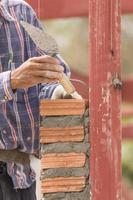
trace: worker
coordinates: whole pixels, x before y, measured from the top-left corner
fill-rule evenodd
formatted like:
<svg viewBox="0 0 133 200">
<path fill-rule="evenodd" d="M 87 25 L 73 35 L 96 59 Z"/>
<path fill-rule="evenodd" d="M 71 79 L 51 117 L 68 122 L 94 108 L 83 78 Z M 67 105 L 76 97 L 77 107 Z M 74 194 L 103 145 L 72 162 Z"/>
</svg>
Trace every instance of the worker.
<svg viewBox="0 0 133 200">
<path fill-rule="evenodd" d="M 62 76 L 63 72 L 68 76 L 70 76 L 70 71 L 68 66 L 61 57 L 59 54 L 54 57 L 47 56 L 45 52 L 38 48 L 31 39 L 20 24 L 21 19 L 41 29 L 41 24 L 37 18 L 36 14 L 29 4 L 22 0 L 0 0 L 0 149 L 4 151 L 16 149 L 19 154 L 20 152 L 20 158 L 23 151 L 27 156 L 31 155 L 39 157 L 39 98 L 58 98 L 66 94 L 66 93 L 62 86 L 57 83 Z M 0 200 L 36 200 L 36 175 L 30 164 L 23 165 L 15 161 L 9 162 L 5 162 L 0 159 Z"/>
</svg>

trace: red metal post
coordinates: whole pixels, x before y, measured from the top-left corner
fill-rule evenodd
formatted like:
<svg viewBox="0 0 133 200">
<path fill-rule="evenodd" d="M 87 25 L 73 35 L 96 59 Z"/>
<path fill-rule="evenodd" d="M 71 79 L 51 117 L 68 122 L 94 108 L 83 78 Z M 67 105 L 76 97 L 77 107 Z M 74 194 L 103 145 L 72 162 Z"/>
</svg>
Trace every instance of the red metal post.
<svg viewBox="0 0 133 200">
<path fill-rule="evenodd" d="M 90 41 L 90 72 L 89 76 L 90 78 L 89 82 L 90 90 L 89 98 L 90 116 L 90 136 L 91 146 L 90 169 L 91 199 L 94 200 L 121 200 L 121 125 L 120 121 L 121 115 L 120 109 L 121 97 L 121 90 L 115 89 L 112 83 L 114 79 L 118 81 L 117 77 L 120 77 L 120 19 L 120 0 L 89 0 L 89 11 Z"/>
<path fill-rule="evenodd" d="M 81 16 L 87 16 L 88 14 L 88 0 L 27 0 L 27 1 L 36 11 L 40 19 L 48 19 L 64 17 Z M 125 13 L 132 13 L 133 11 L 133 1 L 131 0 L 121 0 L 122 2 L 122 12 Z"/>
<path fill-rule="evenodd" d="M 125 13 L 133 13 L 133 1 L 131 0 L 122 0 L 122 12 Z"/>
<path fill-rule="evenodd" d="M 88 9 L 87 4 L 88 6 L 88 0 L 27 0 L 33 7 L 36 11 L 38 14 L 38 2 L 40 2 L 40 18 L 43 19 L 61 18 L 62 17 L 86 16 L 88 15 Z"/>
</svg>

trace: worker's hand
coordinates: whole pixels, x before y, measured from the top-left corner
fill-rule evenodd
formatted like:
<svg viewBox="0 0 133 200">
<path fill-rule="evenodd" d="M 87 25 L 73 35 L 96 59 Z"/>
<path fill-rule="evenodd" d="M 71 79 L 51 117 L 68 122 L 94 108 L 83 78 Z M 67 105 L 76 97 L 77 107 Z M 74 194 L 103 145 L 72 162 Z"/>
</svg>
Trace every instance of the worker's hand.
<svg viewBox="0 0 133 200">
<path fill-rule="evenodd" d="M 51 99 L 82 99 L 82 97 L 75 91 L 72 95 L 68 95 L 66 91 L 65 90 L 62 85 L 58 85 L 55 89 L 52 95 Z"/>
<path fill-rule="evenodd" d="M 11 72 L 11 83 L 12 89 L 22 89 L 31 87 L 40 83 L 49 83 L 55 81 L 57 81 L 62 78 L 64 69 L 63 68 L 63 67 L 59 65 L 59 61 L 56 59 L 52 57 L 48 56 L 44 56 L 31 58 L 29 59 L 19 67 Z"/>
</svg>

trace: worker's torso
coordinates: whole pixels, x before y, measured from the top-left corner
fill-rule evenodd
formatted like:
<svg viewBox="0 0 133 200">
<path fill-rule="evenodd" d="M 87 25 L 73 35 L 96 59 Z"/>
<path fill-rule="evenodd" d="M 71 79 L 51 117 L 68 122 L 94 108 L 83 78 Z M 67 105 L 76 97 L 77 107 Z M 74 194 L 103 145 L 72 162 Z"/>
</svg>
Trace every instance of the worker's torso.
<svg viewBox="0 0 133 200">
<path fill-rule="evenodd" d="M 21 151 L 25 151 L 29 153 L 35 153 L 38 151 L 39 137 L 39 108 L 38 91 L 38 87 L 33 87 L 26 90 L 22 89 L 18 89 L 14 95 L 14 99 L 10 101 L 0 104 L 0 141 L 1 145 L 0 148 L 12 149 L 18 147 Z M 24 34 L 23 30 L 19 23 L 20 20 L 26 20 L 27 15 L 22 14 L 22 6 L 20 5 L 15 8 L 11 7 L 9 9 L 10 14 L 17 21 L 7 21 L 1 17 L 0 30 L 0 72 L 12 70 L 18 67 L 25 61 L 30 57 L 37 56 L 35 46 L 28 36 Z"/>
</svg>

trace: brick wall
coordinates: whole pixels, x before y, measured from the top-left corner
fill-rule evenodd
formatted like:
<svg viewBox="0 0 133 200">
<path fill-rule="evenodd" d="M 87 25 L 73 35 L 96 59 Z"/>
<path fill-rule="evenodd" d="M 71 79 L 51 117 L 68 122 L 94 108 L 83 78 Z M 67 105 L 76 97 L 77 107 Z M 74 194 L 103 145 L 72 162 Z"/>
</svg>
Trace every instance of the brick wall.
<svg viewBox="0 0 133 200">
<path fill-rule="evenodd" d="M 88 109 L 84 100 L 42 100 L 40 107 L 41 117 L 41 126 L 40 130 L 41 140 L 41 169 L 41 190 L 43 194 L 43 200 L 89 200 L 89 157 L 88 122 Z"/>
</svg>

